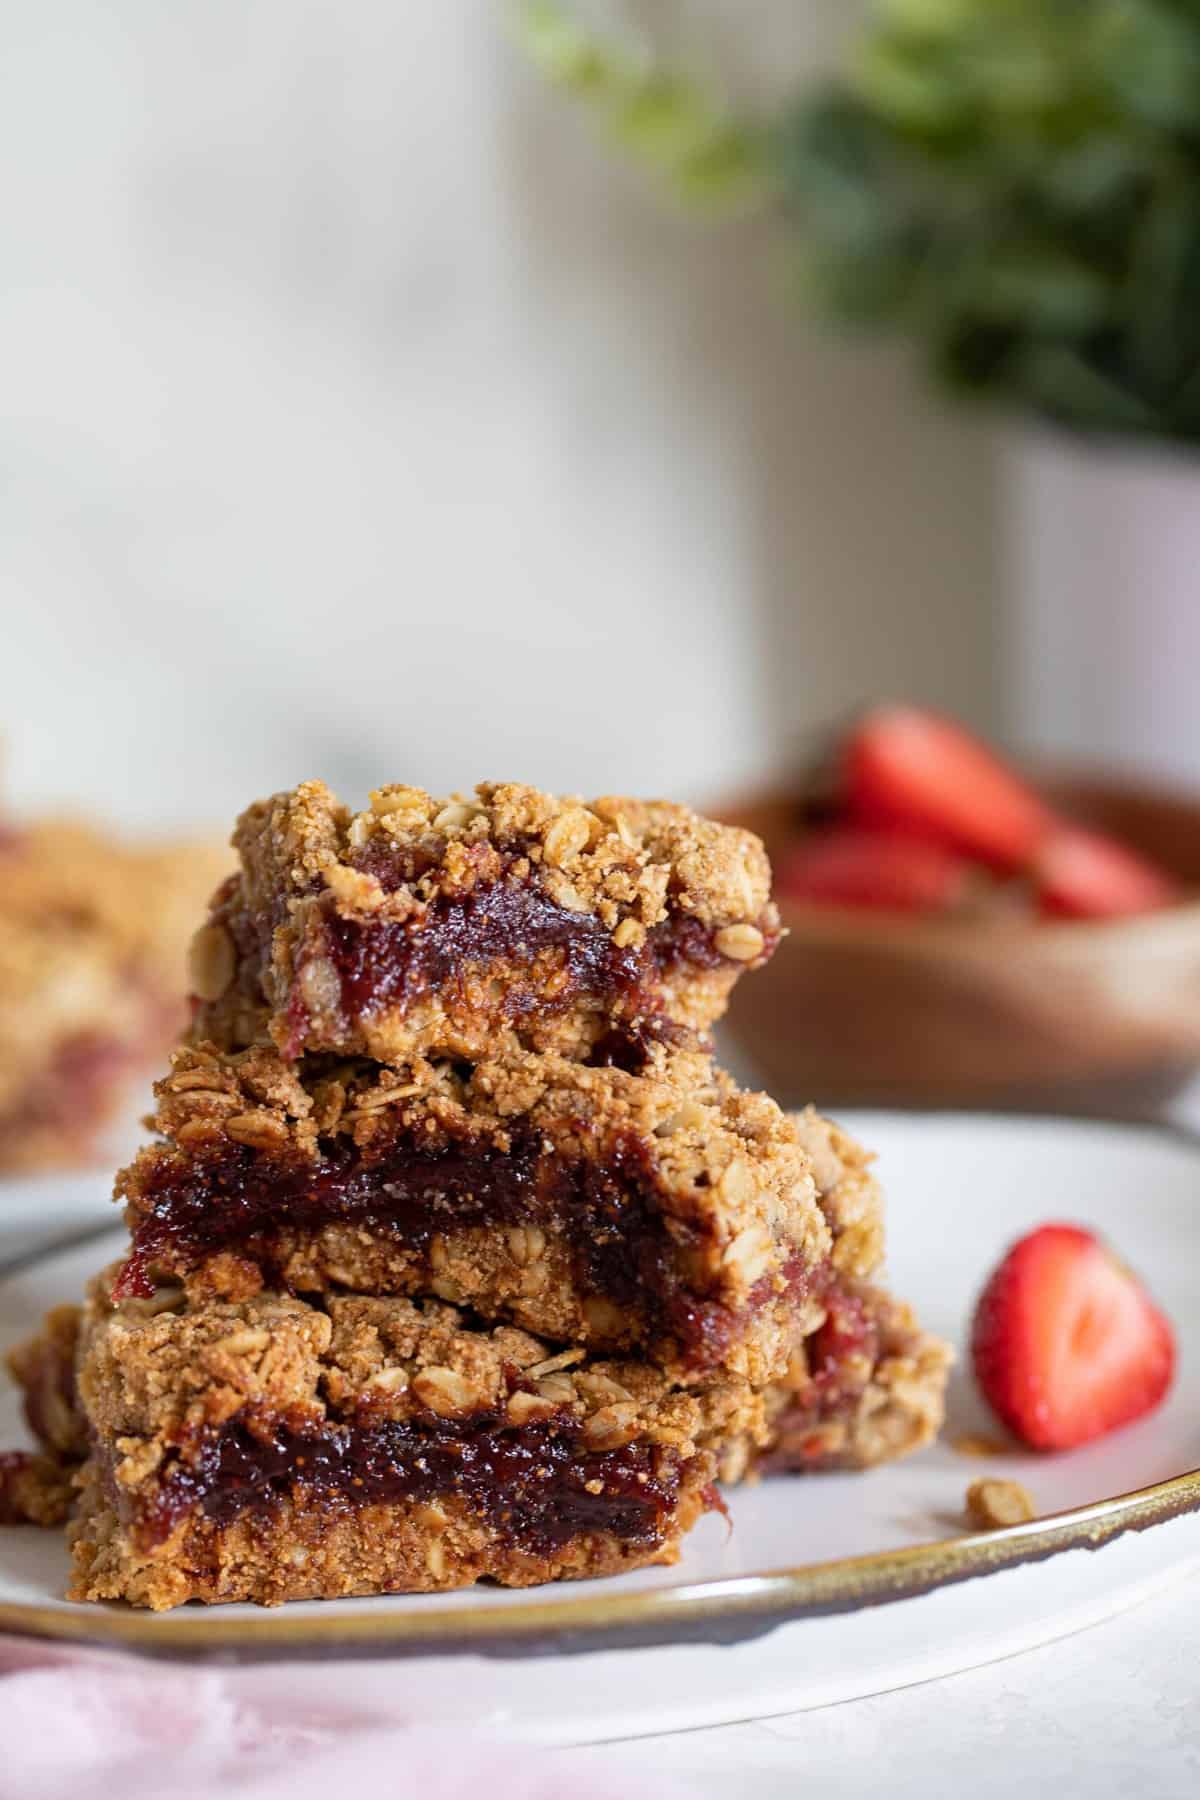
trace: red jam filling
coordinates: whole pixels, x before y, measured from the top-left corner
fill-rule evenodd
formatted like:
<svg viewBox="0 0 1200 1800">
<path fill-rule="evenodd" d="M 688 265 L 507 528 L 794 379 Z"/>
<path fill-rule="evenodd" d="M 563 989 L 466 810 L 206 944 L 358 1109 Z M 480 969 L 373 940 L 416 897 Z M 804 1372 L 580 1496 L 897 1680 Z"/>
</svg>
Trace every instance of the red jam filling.
<svg viewBox="0 0 1200 1800">
<path fill-rule="evenodd" d="M 762 1469 L 799 1470 L 826 1459 L 826 1446 L 817 1428 L 854 1412 L 881 1352 L 879 1325 L 865 1300 L 831 1282 L 822 1299 L 828 1313 L 822 1326 L 805 1341 L 809 1379 L 775 1422 L 783 1440 L 780 1449 L 762 1459 Z M 810 1446 L 805 1444 L 803 1434 L 810 1430 L 814 1435 Z"/>
<path fill-rule="evenodd" d="M 860 1395 L 870 1375 L 863 1375 L 863 1369 L 874 1365 L 879 1353 L 879 1336 L 877 1326 L 862 1298 L 832 1285 L 824 1299 L 826 1318 L 822 1325 L 808 1340 L 806 1346 L 811 1387 L 807 1396 L 819 1416 Z M 855 1360 L 855 1373 L 851 1374 L 848 1365 L 852 1356 Z"/>
<path fill-rule="evenodd" d="M 612 1451 L 587 1452 L 575 1422 L 552 1418 L 515 1428 L 490 1411 L 459 1421 L 415 1419 L 345 1425 L 276 1415 L 262 1419 L 236 1418 L 220 1428 L 204 1428 L 159 1468 L 152 1492 L 135 1511 L 134 1528 L 143 1549 L 163 1543 L 182 1518 L 196 1509 L 220 1528 L 246 1515 L 268 1516 L 295 1492 L 306 1509 L 317 1505 L 333 1515 L 373 1504 L 424 1503 L 458 1497 L 507 1544 L 534 1555 L 549 1555 L 577 1537 L 604 1533 L 638 1548 L 660 1541 L 678 1497 L 681 1472 L 674 1452 L 635 1443 Z"/>
<path fill-rule="evenodd" d="M 651 929 L 641 945 L 620 947 L 597 917 L 564 908 L 532 882 L 500 879 L 460 896 L 439 896 L 410 920 L 361 921 L 344 919 L 329 907 L 320 937 L 304 954 L 331 961 L 340 978 L 340 1005 L 348 1020 L 392 1009 L 404 1011 L 435 989 L 464 1000 L 464 973 L 500 960 L 532 969 L 535 960 L 552 958 L 553 982 L 512 983 L 496 1004 L 516 1030 L 533 1017 L 564 1012 L 583 999 L 599 1000 L 626 1020 L 636 1021 L 640 1034 L 675 1039 L 680 1029 L 663 1015 L 662 978 L 684 967 L 712 969 L 729 963 L 715 947 L 714 933 L 689 914 L 675 914 Z M 298 990 L 291 999 L 289 1054 L 296 1054 L 304 1044 L 310 1021 Z M 778 932 L 764 934 L 764 956 L 772 953 Z"/>
</svg>

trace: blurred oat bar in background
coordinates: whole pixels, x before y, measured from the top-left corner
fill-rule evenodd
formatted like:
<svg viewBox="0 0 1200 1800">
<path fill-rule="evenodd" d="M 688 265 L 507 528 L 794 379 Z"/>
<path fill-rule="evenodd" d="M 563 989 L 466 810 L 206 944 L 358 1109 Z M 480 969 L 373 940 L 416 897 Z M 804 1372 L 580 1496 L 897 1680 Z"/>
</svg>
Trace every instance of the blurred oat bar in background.
<svg viewBox="0 0 1200 1800">
<path fill-rule="evenodd" d="M 0 1172 L 84 1165 L 99 1153 L 105 1129 L 131 1099 L 137 1075 L 150 1067 L 186 1024 L 186 950 L 196 914 L 229 865 L 229 853 L 217 844 L 141 845 L 119 841 L 100 824 L 64 818 L 0 824 Z"/>
</svg>

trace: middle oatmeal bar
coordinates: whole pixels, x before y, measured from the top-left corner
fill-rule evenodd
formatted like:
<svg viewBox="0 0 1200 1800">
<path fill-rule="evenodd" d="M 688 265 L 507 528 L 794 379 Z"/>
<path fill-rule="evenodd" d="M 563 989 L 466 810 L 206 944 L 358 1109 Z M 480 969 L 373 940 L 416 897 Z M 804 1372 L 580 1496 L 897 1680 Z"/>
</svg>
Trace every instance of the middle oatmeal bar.
<svg viewBox="0 0 1200 1800">
<path fill-rule="evenodd" d="M 149 1146 L 117 1180 L 133 1239 L 119 1292 L 136 1295 L 155 1272 L 221 1298 L 240 1298 L 266 1284 L 301 1292 L 430 1293 L 559 1341 L 649 1356 L 675 1380 L 699 1380 L 722 1368 L 762 1385 L 784 1367 L 797 1318 L 829 1256 L 830 1239 L 797 1126 L 765 1095 L 741 1092 L 702 1055 L 671 1052 L 650 1075 L 583 1066 L 554 1056 L 517 1055 L 495 1064 L 418 1063 L 399 1071 L 364 1062 L 287 1062 L 267 1047 L 231 1054 L 193 1046 L 177 1052 L 171 1073 L 157 1084 L 159 1143 Z"/>
<path fill-rule="evenodd" d="M 580 1350 L 558 1351 L 517 1328 L 480 1328 L 446 1303 L 363 1297 L 329 1298 L 322 1307 L 268 1292 L 239 1303 L 190 1301 L 177 1289 L 112 1305 L 109 1272 L 94 1283 L 80 1322 L 75 1386 L 90 1445 L 72 1530 L 74 1599 L 119 1599 L 160 1610 L 190 1600 L 275 1603 L 289 1599 L 454 1588 L 485 1578 L 513 1586 L 603 1574 L 676 1559 L 680 1538 L 718 1500 L 713 1485 L 727 1443 L 763 1439 L 762 1397 L 738 1380 L 716 1381 L 704 1390 L 678 1389 L 646 1363 L 590 1359 Z M 18 1375 L 37 1368 L 37 1344 L 16 1359 Z"/>
<path fill-rule="evenodd" d="M 392 785 L 375 791 L 368 810 L 355 814 L 315 780 L 249 807 L 234 832 L 241 870 L 217 894 L 209 921 L 195 939 L 191 971 L 199 1007 L 196 1034 L 235 1049 L 269 1036 L 289 1058 L 306 1051 L 364 1054 L 385 1062 L 442 1054 L 479 1059 L 513 1048 L 554 1051 L 584 1060 L 634 1055 L 645 1042 L 703 1043 L 740 973 L 765 962 L 780 936 L 766 853 L 752 833 L 704 819 L 683 806 L 613 797 L 584 804 L 516 784 L 481 784 L 472 799 L 436 800 L 419 788 Z"/>
</svg>

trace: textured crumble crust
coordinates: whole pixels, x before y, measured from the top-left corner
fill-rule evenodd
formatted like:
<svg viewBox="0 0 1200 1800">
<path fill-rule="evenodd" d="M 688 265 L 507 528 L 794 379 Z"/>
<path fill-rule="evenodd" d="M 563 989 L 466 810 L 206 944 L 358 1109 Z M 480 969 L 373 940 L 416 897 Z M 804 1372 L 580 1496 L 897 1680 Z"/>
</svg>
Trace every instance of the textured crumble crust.
<svg viewBox="0 0 1200 1800">
<path fill-rule="evenodd" d="M 620 798 L 561 799 L 518 784 L 481 784 L 473 799 L 436 800 L 420 789 L 393 785 L 376 790 L 366 811 L 353 815 L 321 782 L 310 782 L 248 808 L 233 835 L 242 868 L 220 894 L 193 947 L 193 985 L 200 1002 L 196 1035 L 238 1049 L 269 1035 L 289 1057 L 304 1051 L 361 1053 L 389 1063 L 425 1053 L 477 1058 L 520 1047 L 586 1058 L 613 1036 L 635 1046 L 655 1038 L 701 1041 L 722 1011 L 737 975 L 766 961 L 778 938 L 778 915 L 769 898 L 770 870 L 762 844 L 749 833 L 707 821 L 682 806 Z"/>
<path fill-rule="evenodd" d="M 978 1530 L 1000 1529 L 1031 1521 L 1037 1517 L 1036 1506 L 1028 1490 L 1016 1481 L 984 1478 L 973 1483 L 966 1489 L 965 1510 L 968 1523 Z"/>
<path fill-rule="evenodd" d="M 649 1076 L 530 1055 L 466 1069 L 443 1062 L 390 1070 L 362 1062 L 288 1064 L 271 1048 L 229 1054 L 200 1047 L 183 1049 L 156 1090 L 162 1143 L 148 1147 L 118 1179 L 134 1244 L 122 1291 L 135 1292 L 151 1268 L 215 1298 L 237 1298 L 270 1284 L 301 1292 L 430 1293 L 567 1343 L 648 1354 L 676 1379 L 702 1379 L 719 1367 L 762 1385 L 783 1366 L 800 1311 L 829 1254 L 830 1239 L 796 1127 L 767 1096 L 740 1092 L 702 1056 L 674 1052 Z"/>
<path fill-rule="evenodd" d="M 884 1254 L 884 1200 L 869 1154 L 844 1129 L 810 1109 L 791 1116 L 810 1161 L 819 1204 L 833 1238 L 824 1289 L 815 1296 L 794 1338 L 786 1372 L 771 1384 L 766 1397 L 772 1440 L 755 1465 L 764 1472 L 803 1472 L 837 1468 L 864 1468 L 911 1453 L 933 1440 L 942 1426 L 947 1375 L 953 1358 L 949 1346 L 921 1329 L 911 1309 L 875 1282 Z"/>
<path fill-rule="evenodd" d="M 228 853 L 194 846 L 155 850 L 130 848 L 83 823 L 51 821 L 0 831 L 0 1171 L 72 1166 L 90 1159 L 104 1128 L 119 1109 L 135 1078 L 178 1033 L 185 1023 L 185 960 L 189 931 L 229 860 Z"/>
<path fill-rule="evenodd" d="M 87 1442 L 86 1431 L 78 1409 L 75 1380 L 80 1310 L 75 1304 L 63 1304 L 51 1310 L 44 1318 L 38 1337 L 13 1349 L 6 1358 L 9 1372 L 23 1392 L 25 1417 L 40 1443 L 54 1456 L 71 1462 L 86 1453 Z"/>
<path fill-rule="evenodd" d="M 934 1440 L 943 1422 L 946 1379 L 953 1356 L 949 1346 L 921 1329 L 911 1309 L 882 1289 L 861 1283 L 839 1281 L 829 1290 L 823 1322 L 795 1346 L 786 1376 L 767 1391 L 771 1437 L 757 1464 L 765 1472 L 865 1468 L 912 1453 Z"/>
<path fill-rule="evenodd" d="M 70 1516 L 74 1498 L 74 1465 L 51 1455 L 23 1452 L 2 1452 L 0 1456 L 0 1526 L 27 1524 L 48 1528 L 62 1526 Z"/>
<path fill-rule="evenodd" d="M 741 1381 L 681 1391 L 645 1362 L 595 1359 L 550 1345 L 512 1327 L 481 1329 L 448 1304 L 362 1297 L 330 1298 L 322 1308 L 272 1293 L 237 1303 L 192 1304 L 176 1289 L 111 1306 L 111 1270 L 92 1286 L 80 1336 L 76 1387 L 91 1443 L 72 1532 L 74 1599 L 123 1599 L 158 1610 L 191 1599 L 261 1601 L 457 1587 L 486 1577 L 510 1586 L 599 1574 L 677 1558 L 679 1539 L 716 1499 L 711 1484 L 729 1445 L 764 1441 L 763 1398 Z"/>
<path fill-rule="evenodd" d="M 837 1276 L 864 1281 L 874 1275 L 883 1261 L 885 1244 L 884 1198 L 872 1167 L 874 1158 L 839 1126 L 810 1108 L 790 1116 L 801 1144 L 810 1161 L 819 1204 L 833 1237 L 832 1264 Z"/>
<path fill-rule="evenodd" d="M 73 1471 L 87 1448 L 87 1434 L 75 1387 L 75 1367 L 81 1310 L 77 1305 L 60 1305 L 47 1314 L 37 1337 L 11 1351 L 6 1360 L 10 1375 L 23 1392 L 25 1418 L 43 1449 L 38 1454 L 21 1451 L 0 1453 L 0 1524 L 62 1525 L 68 1518 L 74 1497 Z"/>
</svg>

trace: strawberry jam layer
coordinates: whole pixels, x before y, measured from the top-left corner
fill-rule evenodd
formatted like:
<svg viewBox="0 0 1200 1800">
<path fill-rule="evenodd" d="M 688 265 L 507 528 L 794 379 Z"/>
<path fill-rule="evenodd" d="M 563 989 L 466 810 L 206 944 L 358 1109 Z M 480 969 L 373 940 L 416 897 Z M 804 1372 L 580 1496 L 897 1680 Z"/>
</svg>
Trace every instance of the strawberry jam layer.
<svg viewBox="0 0 1200 1800">
<path fill-rule="evenodd" d="M 458 1500 L 494 1531 L 501 1542 L 532 1554 L 546 1555 L 576 1538 L 604 1533 L 637 1548 L 651 1547 L 663 1537 L 682 1484 L 678 1457 L 672 1450 L 635 1444 L 607 1451 L 587 1451 L 577 1422 L 559 1417 L 515 1427 L 488 1410 L 459 1421 L 419 1419 L 342 1424 L 289 1416 L 237 1417 L 218 1428 L 203 1428 L 160 1466 L 149 1494 L 136 1501 L 130 1523 L 143 1550 L 162 1544 L 185 1516 L 198 1513 L 220 1528 L 245 1517 L 268 1518 L 287 1499 L 336 1514 L 368 1506 Z"/>
<path fill-rule="evenodd" d="M 567 1241 L 578 1291 L 603 1298 L 640 1322 L 639 1337 L 670 1336 L 697 1370 L 714 1366 L 775 1289 L 771 1276 L 762 1277 L 738 1311 L 681 1280 L 687 1249 L 705 1245 L 701 1229 L 664 1216 L 650 1149 L 635 1136 L 616 1140 L 602 1160 L 572 1159 L 549 1147 L 540 1130 L 507 1128 L 502 1143 L 481 1139 L 431 1145 L 427 1135 L 399 1129 L 389 1143 L 369 1156 L 334 1138 L 318 1163 L 291 1161 L 229 1141 L 191 1157 L 163 1153 L 140 1182 L 130 1208 L 132 1251 L 114 1291 L 114 1299 L 151 1293 L 150 1268 L 186 1276 L 212 1255 L 229 1250 L 258 1264 L 270 1282 L 279 1283 L 276 1233 L 347 1222 L 393 1238 L 416 1257 L 427 1258 L 433 1237 L 469 1227 L 536 1226 Z M 798 1257 L 785 1273 L 798 1298 L 808 1272 Z"/>
<path fill-rule="evenodd" d="M 737 967 L 717 950 L 713 932 L 689 914 L 673 914 L 651 929 L 639 944 L 619 945 L 597 917 L 562 906 L 533 881 L 501 879 L 460 895 L 440 895 L 412 919 L 371 921 L 341 918 L 331 907 L 299 958 L 298 977 L 316 958 L 335 969 L 340 985 L 340 1007 L 348 1022 L 392 1010 L 403 1013 L 435 990 L 466 1000 L 465 985 L 480 968 L 506 966 L 506 982 L 496 1002 L 504 1020 L 518 1030 L 534 1015 L 560 1015 L 584 1001 L 632 1023 L 641 1036 L 677 1040 L 681 1029 L 666 1016 L 662 989 L 665 978 L 685 969 L 706 970 Z M 291 1000 L 289 1055 L 300 1052 L 310 1023 L 299 982 Z M 764 932 L 764 956 L 771 953 L 778 939 L 778 930 Z"/>
<path fill-rule="evenodd" d="M 814 1434 L 810 1460 L 819 1463 L 826 1451 L 819 1427 L 853 1415 L 868 1384 L 881 1351 L 880 1324 L 862 1295 L 842 1289 L 834 1279 L 821 1296 L 827 1315 L 820 1328 L 804 1341 L 809 1378 L 776 1421 L 776 1429 L 787 1438 L 788 1448 L 775 1459 L 769 1454 L 759 1462 L 762 1470 L 800 1468 L 810 1453 L 796 1448 L 806 1430 Z"/>
</svg>

